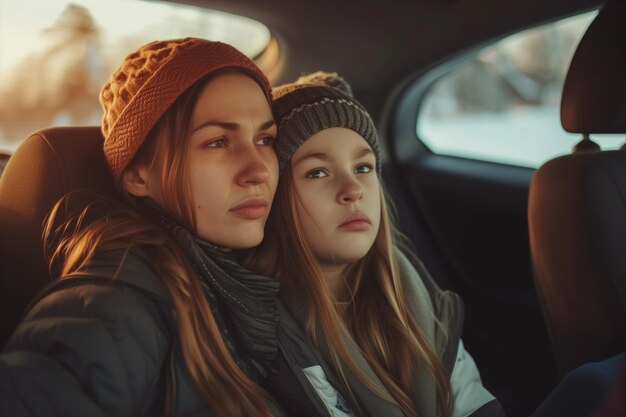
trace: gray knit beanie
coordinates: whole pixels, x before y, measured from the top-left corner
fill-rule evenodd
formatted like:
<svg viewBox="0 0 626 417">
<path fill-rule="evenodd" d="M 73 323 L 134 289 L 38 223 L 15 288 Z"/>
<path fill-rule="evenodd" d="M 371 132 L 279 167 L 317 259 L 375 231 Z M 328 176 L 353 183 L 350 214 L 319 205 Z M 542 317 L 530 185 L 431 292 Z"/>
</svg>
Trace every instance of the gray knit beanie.
<svg viewBox="0 0 626 417">
<path fill-rule="evenodd" d="M 280 172 L 282 173 L 289 160 L 300 146 L 310 137 L 323 130 L 335 127 L 344 127 L 354 131 L 363 137 L 375 153 L 377 174 L 381 173 L 380 155 L 376 128 L 371 118 L 363 106 L 354 99 L 349 84 L 335 73 L 317 72 L 299 78 L 296 82 L 280 86 L 273 89 L 273 108 L 278 127 L 277 139 L 275 143 L 275 149 L 278 157 Z"/>
</svg>

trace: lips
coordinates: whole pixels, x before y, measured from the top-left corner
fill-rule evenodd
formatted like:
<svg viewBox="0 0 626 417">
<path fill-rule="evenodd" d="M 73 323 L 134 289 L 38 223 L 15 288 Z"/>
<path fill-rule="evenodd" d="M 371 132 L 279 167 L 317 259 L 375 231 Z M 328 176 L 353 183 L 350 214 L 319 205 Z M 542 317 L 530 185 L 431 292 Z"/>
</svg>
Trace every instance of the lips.
<svg viewBox="0 0 626 417">
<path fill-rule="evenodd" d="M 344 230 L 351 231 L 360 231 L 369 229 L 371 225 L 371 220 L 364 214 L 359 212 L 357 213 L 353 213 L 346 217 L 343 222 L 339 226 L 339 228 Z"/>
<path fill-rule="evenodd" d="M 256 219 L 261 218 L 267 213 L 268 204 L 265 198 L 259 197 L 254 197 L 244 200 L 243 202 L 229 210 L 232 213 L 236 216 L 245 219 Z"/>
</svg>

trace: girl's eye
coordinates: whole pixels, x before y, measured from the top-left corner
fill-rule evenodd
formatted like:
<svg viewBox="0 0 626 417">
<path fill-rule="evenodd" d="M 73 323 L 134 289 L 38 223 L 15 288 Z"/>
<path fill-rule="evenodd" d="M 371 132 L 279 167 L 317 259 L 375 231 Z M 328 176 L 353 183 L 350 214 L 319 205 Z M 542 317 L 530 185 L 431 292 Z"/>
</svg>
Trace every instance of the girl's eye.
<svg viewBox="0 0 626 417">
<path fill-rule="evenodd" d="M 272 146 L 275 140 L 275 139 L 273 136 L 269 135 L 258 139 L 256 143 L 259 145 L 268 146 Z"/>
<path fill-rule="evenodd" d="M 226 146 L 226 140 L 223 138 L 218 138 L 218 139 L 207 141 L 204 146 L 206 147 L 221 148 Z"/>
<path fill-rule="evenodd" d="M 369 164 L 364 164 L 357 166 L 355 169 L 355 173 L 360 174 L 368 173 L 372 171 L 373 169 L 373 167 Z"/>
<path fill-rule="evenodd" d="M 328 176 L 328 174 L 322 170 L 320 169 L 315 169 L 317 170 L 313 170 L 306 173 L 306 178 L 320 178 Z"/>
</svg>

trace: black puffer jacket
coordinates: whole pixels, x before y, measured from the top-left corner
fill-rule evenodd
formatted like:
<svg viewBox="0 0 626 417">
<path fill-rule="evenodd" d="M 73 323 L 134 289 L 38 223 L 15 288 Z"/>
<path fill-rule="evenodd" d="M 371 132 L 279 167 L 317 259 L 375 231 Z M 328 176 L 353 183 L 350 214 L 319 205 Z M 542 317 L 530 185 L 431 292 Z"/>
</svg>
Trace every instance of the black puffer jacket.
<svg viewBox="0 0 626 417">
<path fill-rule="evenodd" d="M 175 396 L 173 415 L 185 417 L 213 416 L 214 414 L 195 388 L 184 367 L 183 362 L 173 343 L 174 314 L 166 292 L 142 251 L 135 250 L 128 254 L 121 270 L 116 274 L 123 253 L 111 252 L 100 254 L 90 265 L 88 274 L 75 278 L 70 277 L 53 283 L 46 293 L 29 311 L 0 356 L 0 416 L 118 416 L 164 416 L 163 403 L 166 392 L 166 373 L 171 370 L 174 374 Z M 273 410 L 276 416 L 284 415 L 278 410 Z"/>
</svg>

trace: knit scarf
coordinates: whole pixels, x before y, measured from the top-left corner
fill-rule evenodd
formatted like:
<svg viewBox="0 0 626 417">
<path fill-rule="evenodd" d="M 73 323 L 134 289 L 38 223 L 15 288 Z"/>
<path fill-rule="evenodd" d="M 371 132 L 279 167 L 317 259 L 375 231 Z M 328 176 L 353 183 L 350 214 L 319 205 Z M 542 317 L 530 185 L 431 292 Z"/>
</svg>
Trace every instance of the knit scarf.
<svg viewBox="0 0 626 417">
<path fill-rule="evenodd" d="M 227 346 L 238 365 L 250 378 L 257 382 L 275 372 L 271 365 L 277 354 L 276 328 L 279 321 L 279 314 L 276 302 L 279 286 L 277 280 L 247 270 L 239 264 L 231 253 L 201 239 L 159 211 L 158 216 L 160 224 L 170 232 L 174 239 L 182 248 L 199 278 L 209 305 Z"/>
</svg>

